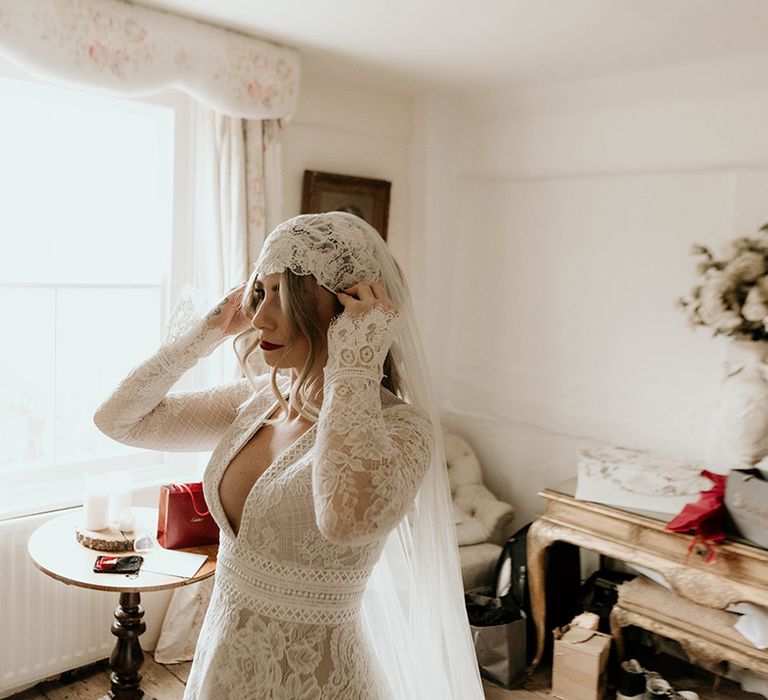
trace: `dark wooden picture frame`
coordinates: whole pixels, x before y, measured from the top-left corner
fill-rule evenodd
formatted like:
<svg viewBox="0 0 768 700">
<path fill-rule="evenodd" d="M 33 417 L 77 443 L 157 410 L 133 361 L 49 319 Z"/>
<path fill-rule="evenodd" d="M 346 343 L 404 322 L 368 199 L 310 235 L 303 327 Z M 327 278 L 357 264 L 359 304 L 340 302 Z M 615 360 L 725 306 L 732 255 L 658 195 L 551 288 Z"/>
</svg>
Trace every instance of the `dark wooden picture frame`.
<svg viewBox="0 0 768 700">
<path fill-rule="evenodd" d="M 307 170 L 304 172 L 301 213 L 318 213 L 330 211 L 345 211 L 358 215 L 374 227 L 386 241 L 387 233 L 391 184 L 389 181 Z"/>
</svg>

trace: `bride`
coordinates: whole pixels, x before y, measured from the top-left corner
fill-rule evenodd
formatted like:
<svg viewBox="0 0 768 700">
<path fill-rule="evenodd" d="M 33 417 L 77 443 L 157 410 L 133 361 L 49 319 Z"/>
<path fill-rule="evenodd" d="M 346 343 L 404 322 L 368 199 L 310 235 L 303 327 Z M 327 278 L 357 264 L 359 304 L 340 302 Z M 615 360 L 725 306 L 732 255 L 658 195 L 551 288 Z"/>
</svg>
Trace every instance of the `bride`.
<svg viewBox="0 0 768 700">
<path fill-rule="evenodd" d="M 353 214 L 335 213 L 299 216 L 278 226 L 269 236 L 248 282 L 229 293 L 209 314 L 132 371 L 97 411 L 94 421 L 104 433 L 126 444 L 161 450 L 213 450 L 203 481 L 207 504 L 221 531 L 215 586 L 198 642 L 184 698 L 215 700 L 250 698 L 323 699 L 483 698 L 464 611 L 444 463 L 426 383 L 426 373 L 406 286 L 397 264 L 374 229 Z M 167 393 L 180 376 L 232 334 L 245 379 L 204 391 Z M 258 348 L 272 372 L 255 377 L 249 359 Z"/>
</svg>

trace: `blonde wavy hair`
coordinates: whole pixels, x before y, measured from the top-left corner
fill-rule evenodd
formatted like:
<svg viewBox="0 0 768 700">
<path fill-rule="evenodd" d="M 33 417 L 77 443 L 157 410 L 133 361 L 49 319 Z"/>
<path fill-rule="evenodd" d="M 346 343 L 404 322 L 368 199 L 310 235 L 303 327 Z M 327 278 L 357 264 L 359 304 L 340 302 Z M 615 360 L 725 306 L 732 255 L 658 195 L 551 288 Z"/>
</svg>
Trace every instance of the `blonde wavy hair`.
<svg viewBox="0 0 768 700">
<path fill-rule="evenodd" d="M 315 277 L 311 275 L 298 275 L 287 269 L 281 273 L 279 288 L 281 307 L 289 325 L 291 337 L 284 349 L 283 356 L 287 355 L 301 336 L 305 337 L 308 343 L 309 351 L 303 366 L 298 371 L 297 379 L 292 384 L 287 399 L 280 390 L 277 380 L 278 366 L 271 367 L 270 382 L 273 393 L 283 410 L 282 419 L 286 419 L 293 409 L 308 420 L 317 421 L 320 410 L 316 398 L 321 391 L 323 380 L 322 375 L 313 374 L 312 370 L 327 351 L 327 337 L 319 321 L 318 310 L 318 295 L 324 288 L 319 286 Z M 260 333 L 255 327 L 239 333 L 234 340 L 234 347 L 242 372 L 255 388 L 261 386 L 248 358 L 259 349 Z M 252 274 L 244 289 L 241 304 L 241 313 L 253 323 L 260 299 L 256 291 L 257 274 Z M 384 361 L 381 385 L 394 394 L 401 397 L 401 391 L 390 352 Z M 340 301 L 334 295 L 335 315 L 342 313 L 344 309 Z"/>
</svg>

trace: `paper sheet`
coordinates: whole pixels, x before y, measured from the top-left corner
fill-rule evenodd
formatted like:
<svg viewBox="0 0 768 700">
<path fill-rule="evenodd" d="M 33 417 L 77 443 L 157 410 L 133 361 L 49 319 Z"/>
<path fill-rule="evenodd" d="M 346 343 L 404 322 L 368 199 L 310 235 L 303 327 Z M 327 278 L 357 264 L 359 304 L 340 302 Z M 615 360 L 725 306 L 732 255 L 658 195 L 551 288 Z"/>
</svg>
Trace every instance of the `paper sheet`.
<svg viewBox="0 0 768 700">
<path fill-rule="evenodd" d="M 163 574 L 185 578 L 192 578 L 207 559 L 206 555 L 159 548 L 143 555 L 144 559 L 141 570 L 159 574 Z"/>
<path fill-rule="evenodd" d="M 734 628 L 738 631 L 758 648 L 762 650 L 768 648 L 768 610 L 762 608 L 747 602 L 742 602 L 729 606 L 727 610 L 741 614 L 741 616 Z"/>
</svg>

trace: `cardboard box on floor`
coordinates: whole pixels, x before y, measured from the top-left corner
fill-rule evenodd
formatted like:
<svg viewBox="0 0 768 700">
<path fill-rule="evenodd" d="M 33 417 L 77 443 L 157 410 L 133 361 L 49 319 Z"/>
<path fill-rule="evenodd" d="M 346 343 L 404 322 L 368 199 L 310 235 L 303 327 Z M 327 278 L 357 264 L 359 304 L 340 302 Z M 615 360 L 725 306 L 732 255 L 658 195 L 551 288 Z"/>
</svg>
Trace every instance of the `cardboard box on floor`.
<svg viewBox="0 0 768 700">
<path fill-rule="evenodd" d="M 610 635 L 591 630 L 574 627 L 565 627 L 554 631 L 554 640 L 552 682 L 552 695 L 563 700 L 603 700 L 607 687 L 607 664 L 610 651 L 611 639 Z"/>
</svg>

